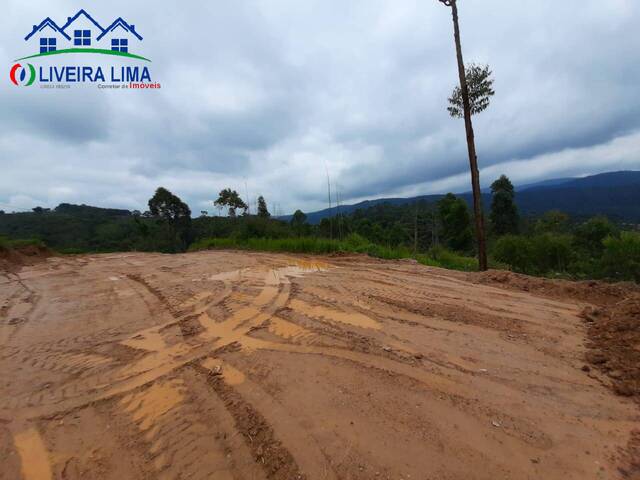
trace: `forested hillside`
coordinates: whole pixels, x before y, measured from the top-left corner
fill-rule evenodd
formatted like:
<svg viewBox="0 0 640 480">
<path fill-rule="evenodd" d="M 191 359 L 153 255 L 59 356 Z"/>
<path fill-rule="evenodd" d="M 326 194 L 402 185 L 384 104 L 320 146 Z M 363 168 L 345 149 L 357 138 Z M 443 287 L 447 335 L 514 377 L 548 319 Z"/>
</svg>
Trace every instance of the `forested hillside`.
<svg viewBox="0 0 640 480">
<path fill-rule="evenodd" d="M 519 187 L 515 200 L 521 215 L 539 215 L 549 210 L 556 209 L 567 213 L 573 217 L 588 217 L 598 215 L 605 215 L 616 221 L 632 223 L 640 223 L 640 171 L 624 171 L 622 172 L 612 172 L 575 179 L 555 179 Z M 409 198 L 386 198 L 366 201 L 355 204 L 334 206 L 330 209 L 307 213 L 309 223 L 318 224 L 322 219 L 340 214 L 347 215 L 359 209 L 365 209 L 382 204 L 400 205 L 421 202 L 435 203 L 445 195 L 426 195 Z M 483 203 L 486 210 L 491 201 L 491 195 L 488 191 L 483 194 Z M 457 195 L 471 205 L 472 197 L 469 192 Z M 291 216 L 283 216 L 283 220 L 288 220 Z"/>
</svg>

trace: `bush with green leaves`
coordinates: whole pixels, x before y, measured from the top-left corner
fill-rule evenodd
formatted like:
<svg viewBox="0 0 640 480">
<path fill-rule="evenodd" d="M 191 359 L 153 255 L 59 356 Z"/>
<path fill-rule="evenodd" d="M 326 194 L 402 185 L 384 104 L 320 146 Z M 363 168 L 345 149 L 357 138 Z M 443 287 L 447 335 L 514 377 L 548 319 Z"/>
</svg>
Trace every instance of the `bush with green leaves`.
<svg viewBox="0 0 640 480">
<path fill-rule="evenodd" d="M 560 235 L 548 233 L 531 237 L 508 235 L 498 239 L 493 249 L 493 255 L 495 259 L 508 265 L 511 269 L 520 273 L 533 274 L 545 274 L 553 272 L 566 272 L 574 257 L 572 245 L 572 237 L 568 235 Z"/>
<path fill-rule="evenodd" d="M 41 248 L 45 248 L 45 243 L 41 240 L 36 238 L 24 239 L 10 239 L 4 236 L 0 236 L 0 248 L 5 250 L 26 247 L 31 246 L 35 246 Z"/>
<path fill-rule="evenodd" d="M 437 246 L 430 248 L 426 255 L 417 255 L 416 258 L 419 262 L 425 265 L 449 269 L 464 271 L 478 271 L 478 262 L 476 258 L 464 256 L 447 249 L 441 246 Z"/>
<path fill-rule="evenodd" d="M 490 220 L 493 234 L 497 236 L 502 236 L 508 234 L 517 234 L 519 227 L 519 216 L 515 200 L 515 190 L 511 182 L 507 176 L 503 175 L 491 184 L 492 198 L 490 216 Z"/>
<path fill-rule="evenodd" d="M 606 238 L 603 242 L 604 251 L 601 261 L 601 270 L 604 275 L 612 279 L 625 280 L 640 282 L 640 233 L 634 232 L 623 232 L 618 236 L 611 236 Z"/>
<path fill-rule="evenodd" d="M 603 253 L 605 247 L 603 242 L 606 238 L 616 236 L 618 233 L 617 229 L 605 216 L 598 216 L 590 219 L 577 227 L 574 232 L 575 238 L 575 243 L 576 247 L 581 249 L 593 257 L 600 257 Z"/>
<path fill-rule="evenodd" d="M 570 217 L 565 213 L 558 210 L 550 210 L 537 219 L 534 224 L 533 229 L 536 234 L 551 233 L 557 233 L 555 234 L 566 233 L 569 231 L 569 225 Z"/>
<path fill-rule="evenodd" d="M 543 274 L 553 272 L 566 272 L 573 259 L 572 237 L 569 235 L 558 235 L 550 233 L 538 235 L 531 238 L 532 252 L 534 267 L 531 273 L 539 273 Z"/>
<path fill-rule="evenodd" d="M 467 252 L 471 250 L 473 246 L 473 234 L 471 224 L 471 218 L 468 207 L 465 201 L 449 193 L 438 202 L 438 209 L 442 228 L 441 237 L 446 247 L 452 250 L 462 252 Z"/>
<path fill-rule="evenodd" d="M 514 271 L 521 273 L 527 273 L 532 271 L 533 267 L 533 247 L 531 241 L 527 237 L 515 235 L 505 235 L 496 241 L 492 252 L 495 259 L 508 265 Z"/>
</svg>

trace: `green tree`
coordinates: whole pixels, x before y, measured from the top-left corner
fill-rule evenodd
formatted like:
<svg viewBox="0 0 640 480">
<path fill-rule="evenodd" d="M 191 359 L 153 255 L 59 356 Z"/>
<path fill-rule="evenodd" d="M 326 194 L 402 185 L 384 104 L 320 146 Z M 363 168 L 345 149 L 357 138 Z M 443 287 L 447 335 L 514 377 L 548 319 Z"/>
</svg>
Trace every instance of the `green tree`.
<svg viewBox="0 0 640 480">
<path fill-rule="evenodd" d="M 570 218 L 567 214 L 558 210 L 552 210 L 547 212 L 540 218 L 536 222 L 534 226 L 534 230 L 536 234 L 550 233 L 554 233 L 558 234 L 567 232 Z"/>
<path fill-rule="evenodd" d="M 531 239 L 533 262 L 533 270 L 527 273 L 537 274 L 535 273 L 544 274 L 551 272 L 562 272 L 567 271 L 569 265 L 574 258 L 574 251 L 572 247 L 572 237 L 569 235 L 561 235 L 549 233 L 544 234 L 535 236 Z"/>
<path fill-rule="evenodd" d="M 506 235 L 498 239 L 493 248 L 493 255 L 496 260 L 508 264 L 512 270 L 522 273 L 531 274 L 542 274 L 566 271 L 574 258 L 574 253 L 572 247 L 572 237 L 568 235 L 561 235 L 550 233 L 546 233 L 531 237 L 512 235 Z"/>
<path fill-rule="evenodd" d="M 228 215 L 233 218 L 236 217 L 236 213 L 237 209 L 243 209 L 245 212 L 248 208 L 247 204 L 241 199 L 237 191 L 228 188 L 221 190 L 218 198 L 214 203 L 215 206 L 223 208 L 224 207 L 228 208 Z"/>
<path fill-rule="evenodd" d="M 259 196 L 258 199 L 257 215 L 262 218 L 269 218 L 271 215 L 269 211 L 268 210 L 266 202 L 263 196 Z"/>
<path fill-rule="evenodd" d="M 508 234 L 498 239 L 493 248 L 493 255 L 496 260 L 506 264 L 514 271 L 522 273 L 530 273 L 533 269 L 533 247 L 531 242 L 527 237 Z"/>
<path fill-rule="evenodd" d="M 601 262 L 603 274 L 610 278 L 621 280 L 633 280 L 640 283 L 640 234 L 635 232 L 623 232 L 617 237 L 608 237 L 603 242 L 604 250 Z"/>
<path fill-rule="evenodd" d="M 502 236 L 508 234 L 518 234 L 519 217 L 517 207 L 514 200 L 515 194 L 514 188 L 508 177 L 503 175 L 491 185 L 492 199 L 490 218 L 493 231 L 497 236 Z"/>
<path fill-rule="evenodd" d="M 305 234 L 308 229 L 307 220 L 307 216 L 302 211 L 298 209 L 294 213 L 290 221 L 292 228 L 296 234 L 296 235 L 301 236 Z M 323 219 L 323 221 L 326 220 L 328 219 Z"/>
<path fill-rule="evenodd" d="M 173 194 L 168 190 L 160 186 L 156 191 L 154 195 L 148 202 L 149 210 L 152 215 L 171 222 L 176 222 L 190 219 L 191 212 L 187 204 L 183 202 L 180 198 Z"/>
<path fill-rule="evenodd" d="M 150 215 L 157 220 L 157 230 L 153 236 L 150 236 L 152 242 L 144 248 L 155 250 L 156 249 L 170 252 L 183 251 L 187 248 L 191 238 L 191 212 L 187 204 L 178 197 L 165 188 L 159 187 L 148 203 Z"/>
<path fill-rule="evenodd" d="M 475 136 L 472 121 L 472 114 L 480 112 L 487 108 L 490 102 L 489 97 L 495 94 L 491 88 L 492 82 L 489 78 L 491 73 L 487 67 L 485 76 L 481 67 L 479 76 L 465 68 L 462 49 L 457 0 L 438 0 L 444 5 L 451 8 L 454 32 L 454 41 L 456 49 L 456 56 L 458 69 L 459 85 L 454 91 L 450 99 L 451 105 L 449 109 L 451 116 L 464 118 L 472 187 L 474 216 L 476 232 L 476 238 L 479 266 L 480 271 L 486 271 L 488 267 L 484 221 L 480 183 L 480 177 L 475 142 Z M 469 83 L 480 81 L 478 87 Z M 470 97 L 473 90 L 474 98 Z"/>
<path fill-rule="evenodd" d="M 446 246 L 451 249 L 458 251 L 468 251 L 472 249 L 473 243 L 473 238 L 470 215 L 466 202 L 451 193 L 449 193 L 437 203 L 442 227 L 441 234 L 441 238 Z"/>
<path fill-rule="evenodd" d="M 493 88 L 494 81 L 491 77 L 492 73 L 488 65 L 483 65 L 471 64 L 466 67 L 466 78 L 468 90 L 471 113 L 473 115 L 483 112 L 490 104 L 490 98 L 496 94 Z M 449 100 L 450 105 L 448 108 L 450 115 L 455 118 L 464 118 L 464 110 L 462 90 L 460 86 L 456 86 Z"/>
<path fill-rule="evenodd" d="M 575 243 L 577 247 L 582 249 L 593 257 L 600 257 L 605 249 L 603 241 L 608 237 L 617 235 L 617 229 L 605 216 L 598 216 L 590 219 L 576 228 L 574 233 L 575 237 Z"/>
</svg>

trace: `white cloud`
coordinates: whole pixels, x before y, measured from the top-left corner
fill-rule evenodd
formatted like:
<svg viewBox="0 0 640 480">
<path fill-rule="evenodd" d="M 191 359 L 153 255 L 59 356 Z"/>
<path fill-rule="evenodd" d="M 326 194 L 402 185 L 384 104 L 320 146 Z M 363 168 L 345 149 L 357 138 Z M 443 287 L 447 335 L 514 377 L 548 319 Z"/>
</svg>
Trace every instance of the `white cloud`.
<svg viewBox="0 0 640 480">
<path fill-rule="evenodd" d="M 157 92 L 107 92 L 89 88 L 62 92 L 13 87 L 6 76 L 0 91 L 0 208 L 7 210 L 56 205 L 59 201 L 142 209 L 155 188 L 163 184 L 185 199 L 196 213 L 205 208 L 219 189 L 229 186 L 254 199 L 261 193 L 284 213 L 299 208 L 309 211 L 326 205 L 326 168 L 344 201 L 385 196 L 468 190 L 468 168 L 463 123 L 446 116 L 446 99 L 457 79 L 449 10 L 436 1 L 334 0 L 255 0 L 204 2 L 195 7 L 185 3 L 115 0 L 84 7 L 105 25 L 120 15 L 134 24 L 145 39 L 138 52 L 152 59 L 152 76 L 164 86 Z M 640 36 L 633 33 L 640 18 L 640 4 L 634 0 L 559 2 L 551 0 L 467 0 L 460 4 L 465 60 L 489 62 L 495 71 L 497 93 L 490 109 L 474 120 L 484 183 L 503 172 L 520 184 L 554 176 L 580 175 L 616 169 L 640 169 L 640 158 L 636 157 L 640 127 L 640 98 L 635 94 L 640 78 Z M 80 8 L 69 0 L 6 1 L 5 16 L 10 19 L 0 32 L 0 61 L 6 70 L 29 48 L 21 38 L 46 15 L 61 23 Z"/>
</svg>

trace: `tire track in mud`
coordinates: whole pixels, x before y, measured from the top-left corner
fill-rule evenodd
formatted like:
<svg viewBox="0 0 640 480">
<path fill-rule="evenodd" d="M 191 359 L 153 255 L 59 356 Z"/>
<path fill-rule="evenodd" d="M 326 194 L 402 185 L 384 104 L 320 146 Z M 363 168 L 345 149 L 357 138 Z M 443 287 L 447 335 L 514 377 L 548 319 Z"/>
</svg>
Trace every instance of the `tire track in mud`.
<svg viewBox="0 0 640 480">
<path fill-rule="evenodd" d="M 188 305 L 191 315 L 199 314 L 199 319 L 204 328 L 204 339 L 213 342 L 212 346 L 220 348 L 237 342 L 245 348 L 261 348 L 281 350 L 276 344 L 255 341 L 246 335 L 259 325 L 269 320 L 274 312 L 288 302 L 290 283 L 287 279 L 286 272 L 283 276 L 269 272 L 264 279 L 264 286 L 249 306 L 230 303 L 231 317 L 220 323 L 213 322 L 205 312 L 214 303 L 219 303 L 228 297 L 229 289 L 221 297 L 206 301 L 196 301 L 194 305 Z M 208 384 L 216 391 L 227 407 L 239 428 L 246 431 L 249 439 L 256 438 L 256 445 L 251 439 L 249 446 L 256 461 L 262 464 L 268 478 L 304 478 L 290 453 L 275 438 L 273 431 L 260 414 L 234 390 L 219 379 L 208 377 Z M 130 348 L 146 351 L 151 354 L 166 351 L 167 345 L 163 340 L 162 332 L 168 325 L 161 325 L 138 333 L 121 343 Z M 52 362 L 48 356 L 40 363 L 36 360 L 32 367 L 74 373 L 73 368 L 87 368 L 87 363 L 101 365 L 109 361 L 103 357 L 80 357 L 68 354 Z M 319 335 L 281 319 L 274 321 L 273 333 L 286 340 L 291 338 L 291 331 L 297 339 L 314 339 Z M 192 359 L 182 359 L 155 375 L 144 378 L 145 384 L 156 386 L 154 382 Z M 324 309 L 318 312 L 317 308 L 310 313 L 317 318 L 326 314 L 334 323 L 346 314 L 337 310 Z M 75 385 L 71 388 L 62 389 L 62 398 L 67 399 L 74 394 L 82 395 L 82 385 Z M 107 398 L 111 395 L 119 395 L 127 389 L 136 388 L 135 375 L 134 380 L 128 387 L 116 389 L 104 396 L 93 397 L 90 401 Z M 45 403 L 45 395 L 31 396 L 26 399 L 27 406 L 41 405 Z M 133 423 L 139 423 L 140 418 L 135 417 L 138 407 L 131 407 L 136 401 L 134 396 L 126 401 L 133 412 Z M 158 298 L 161 303 L 168 305 L 167 300 L 146 282 L 145 287 Z M 94 378 L 96 384 L 101 383 L 105 385 L 117 383 L 114 378 Z M 158 457 L 157 465 L 161 471 L 169 465 L 163 461 L 163 457 Z M 182 458 L 184 451 L 170 454 L 171 459 Z M 173 435 L 171 428 L 164 434 L 158 429 L 161 438 Z M 151 427 L 143 422 L 139 425 L 144 433 Z M 170 308 L 173 318 L 178 317 L 177 309 Z M 169 405 L 167 411 L 160 411 L 160 417 L 175 405 Z M 158 440 L 151 436 L 158 450 Z M 48 400 L 53 401 L 57 400 L 53 394 Z M 187 447 L 193 444 L 193 440 L 188 440 Z M 302 310 L 307 305 L 298 305 Z"/>
<path fill-rule="evenodd" d="M 12 337 L 18 333 L 30 319 L 32 313 L 40 300 L 40 296 L 33 289 L 28 286 L 18 277 L 17 283 L 19 287 L 16 291 L 5 300 L 0 308 L 0 344 L 5 345 L 9 343 Z"/>
<path fill-rule="evenodd" d="M 346 312 L 326 307 L 312 307 L 294 301 L 293 306 L 298 312 L 308 317 L 312 325 L 320 321 L 324 326 L 315 332 L 307 329 L 298 332 L 309 338 L 327 335 L 336 339 L 347 337 L 363 343 L 360 357 L 349 353 L 354 344 L 345 344 L 343 353 L 339 347 L 328 348 L 296 349 L 284 343 L 278 343 L 255 339 L 247 335 L 270 319 L 275 312 L 279 311 L 290 302 L 290 285 L 288 275 L 294 276 L 304 274 L 304 269 L 293 267 L 284 267 L 265 274 L 246 272 L 247 280 L 263 282 L 263 287 L 249 306 L 231 303 L 232 317 L 221 322 L 216 322 L 207 315 L 206 310 L 213 304 L 208 301 L 196 301 L 192 308 L 192 315 L 200 313 L 198 319 L 204 330 L 199 336 L 206 342 L 201 346 L 217 349 L 236 342 L 247 350 L 262 349 L 321 355 L 348 359 L 369 366 L 377 365 L 382 360 L 387 359 L 386 370 L 402 375 L 405 370 L 393 367 L 393 360 L 412 364 L 416 362 L 395 353 L 370 355 L 371 348 L 383 352 L 382 345 L 373 343 L 370 337 L 362 336 L 352 331 L 347 327 L 378 327 L 373 321 L 361 314 L 355 323 Z M 206 348 L 191 349 L 180 344 L 170 348 L 165 344 L 160 330 L 170 324 L 166 324 L 139 332 L 123 342 L 125 346 L 144 351 L 149 354 L 136 362 L 113 372 L 109 371 L 106 376 L 92 378 L 90 385 L 80 384 L 71 385 L 62 389 L 61 396 L 63 400 L 75 399 L 80 404 L 107 398 L 132 388 L 149 383 L 206 354 Z M 58 396 L 41 394 L 28 396 L 26 404 L 30 407 L 43 407 L 45 399 L 58 404 Z M 83 398 L 83 392 L 87 387 L 91 390 L 100 385 L 106 386 L 107 390 Z M 433 373 L 420 380 L 431 386 L 441 384 Z M 160 294 L 155 296 L 164 304 L 168 303 L 165 297 Z M 158 290 L 146 282 L 145 286 L 152 292 Z M 229 273 L 221 275 L 225 281 Z M 281 318 L 280 326 L 286 325 Z"/>
<path fill-rule="evenodd" d="M 137 274 L 126 274 L 126 278 L 140 285 L 154 297 L 158 300 L 159 304 L 163 307 L 175 318 L 179 316 L 177 311 L 165 296 L 160 289 L 155 287 L 141 275 Z"/>
<path fill-rule="evenodd" d="M 106 329 L 101 333 L 81 335 L 19 348 L 3 345 L 0 355 L 36 371 L 53 372 L 55 388 L 28 392 L 13 399 L 8 405 L 0 400 L 0 414 L 30 420 L 48 421 L 54 415 L 64 419 L 76 410 L 98 408 L 105 418 L 115 418 L 119 429 L 155 473 L 144 472 L 144 478 L 174 479 L 179 477 L 228 479 L 247 478 L 271 479 L 344 478 L 331 469 L 352 468 L 334 460 L 278 398 L 240 369 L 235 371 L 225 362 L 240 351 L 246 356 L 271 351 L 290 359 L 297 355 L 330 359 L 337 368 L 351 368 L 383 378 L 393 378 L 393 385 L 409 385 L 447 406 L 448 411 L 479 426 L 498 417 L 501 438 L 508 436 L 537 450 L 549 451 L 556 441 L 529 419 L 502 412 L 497 405 L 478 398 L 480 392 L 490 392 L 494 398 L 517 403 L 528 399 L 521 385 L 505 383 L 479 375 L 438 357 L 416 357 L 408 341 L 388 328 L 406 321 L 408 326 L 425 326 L 442 335 L 456 334 L 468 326 L 458 318 L 425 321 L 425 309 L 437 317 L 448 310 L 447 302 L 456 301 L 458 293 L 451 293 L 439 304 L 434 300 L 445 287 L 437 284 L 421 296 L 419 287 L 408 285 L 406 278 L 385 289 L 389 276 L 379 275 L 380 282 L 369 279 L 351 284 L 345 294 L 345 279 L 332 280 L 321 274 L 306 279 L 303 287 L 293 279 L 320 269 L 288 266 L 266 268 L 266 264 L 258 267 L 245 268 L 203 278 L 212 287 L 179 303 L 174 299 L 190 289 L 182 289 L 171 300 L 154 282 L 155 278 L 134 273 L 124 274 L 145 301 L 149 315 L 167 313 L 165 323 L 123 334 L 123 328 Z M 472 301 L 466 302 L 464 315 L 479 315 Z M 70 472 L 66 465 L 54 464 L 53 472 Z M 442 327 L 444 321 L 461 324 L 448 330 Z M 216 372 L 211 360 L 223 363 L 222 372 Z M 484 317 L 477 320 L 484 328 L 493 328 Z M 354 471 L 347 478 L 366 478 Z M 421 303 L 414 313 L 410 308 L 415 302 Z M 74 467 L 78 471 L 68 478 L 76 480 L 80 467 Z M 18 435 L 14 443 L 26 442 Z M 349 458 L 358 458 L 356 449 Z M 355 303 L 344 299 L 355 296 Z M 48 457 L 57 459 L 55 450 Z"/>
<path fill-rule="evenodd" d="M 178 309 L 170 308 L 175 320 L 165 324 L 140 331 L 121 343 L 127 347 L 143 351 L 147 354 L 139 360 L 115 370 L 108 370 L 102 375 L 95 375 L 88 378 L 86 382 L 73 382 L 55 391 L 17 396 L 12 399 L 8 405 L 0 403 L 0 409 L 13 410 L 22 404 L 26 417 L 48 415 L 50 406 L 57 409 L 73 408 L 116 395 L 133 388 L 143 385 L 168 374 L 175 369 L 216 349 L 237 341 L 255 324 L 249 323 L 259 317 L 262 321 L 269 316 L 261 312 L 275 299 L 278 300 L 280 281 L 286 281 L 286 277 L 280 277 L 278 272 L 269 271 L 266 276 L 259 274 L 257 279 L 264 279 L 266 285 L 254 302 L 255 306 L 245 307 L 240 305 L 232 318 L 222 323 L 215 323 L 205 312 L 212 304 L 199 298 L 194 302 L 186 302 L 185 309 L 190 317 L 200 312 L 199 320 L 205 329 L 199 336 L 204 340 L 194 347 L 178 341 L 170 346 L 164 342 L 162 330 L 180 321 Z M 38 359 L 31 358 L 34 368 L 45 366 L 54 370 L 77 367 L 75 360 L 71 365 L 63 360 L 59 362 L 52 362 L 52 358 L 46 357 L 41 364 Z M 226 287 L 223 295 L 213 297 L 213 302 L 222 302 L 230 291 Z M 282 272 L 290 274 L 300 274 L 295 267 L 286 267 Z M 155 297 L 168 307 L 168 302 L 161 292 Z M 40 351 L 46 355 L 49 350 L 49 344 L 40 345 Z M 219 337 L 217 331 L 220 326 L 228 336 Z M 143 281 L 150 292 L 157 292 L 156 288 Z M 280 302 L 285 301 L 287 294 L 280 295 Z M 56 357 L 65 354 L 61 351 Z M 236 332 L 236 328 L 243 328 Z"/>
<path fill-rule="evenodd" d="M 296 461 L 291 454 L 277 438 L 273 429 L 263 416 L 233 388 L 227 384 L 221 376 L 212 375 L 212 371 L 198 364 L 192 364 L 191 366 L 219 397 L 234 420 L 236 429 L 240 432 L 245 440 L 245 445 L 249 448 L 256 463 L 261 466 L 268 480 L 302 480 L 308 478 L 301 471 Z"/>
</svg>

